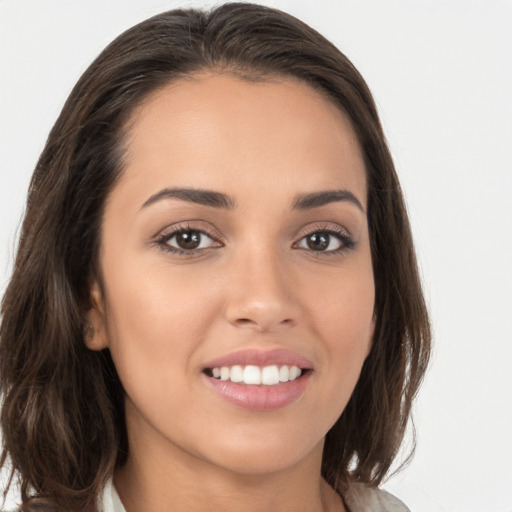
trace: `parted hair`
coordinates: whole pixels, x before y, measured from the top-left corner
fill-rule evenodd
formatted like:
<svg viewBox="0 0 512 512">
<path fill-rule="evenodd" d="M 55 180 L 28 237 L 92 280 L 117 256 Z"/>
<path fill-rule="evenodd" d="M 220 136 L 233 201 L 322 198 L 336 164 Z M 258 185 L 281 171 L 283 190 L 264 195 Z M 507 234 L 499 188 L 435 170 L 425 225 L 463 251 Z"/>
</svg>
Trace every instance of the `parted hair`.
<svg viewBox="0 0 512 512">
<path fill-rule="evenodd" d="M 340 494 L 353 479 L 376 487 L 389 472 L 406 431 L 413 401 L 425 371 L 430 353 L 430 329 L 404 200 L 371 93 L 360 74 L 343 53 L 313 29 L 285 12 L 253 4 L 231 3 L 210 10 L 180 9 L 159 14 L 124 32 L 101 53 L 80 78 L 63 107 L 33 173 L 13 273 L 3 298 L 0 340 L 1 427 L 3 434 L 2 467 L 12 463 L 11 482 L 20 479 L 22 510 L 95 510 L 95 499 L 116 466 L 124 464 L 129 450 L 124 415 L 124 392 L 108 350 L 90 351 L 84 343 L 86 313 L 90 307 L 90 282 L 99 276 L 98 257 L 105 200 L 123 172 L 124 139 L 131 114 L 149 94 L 173 81 L 207 70 L 231 73 L 248 80 L 264 80 L 282 76 L 301 80 L 321 93 L 349 119 L 360 144 L 367 175 L 367 211 L 375 286 L 375 328 L 372 347 L 349 403 L 327 435 L 323 454 L 322 475 Z"/>
</svg>

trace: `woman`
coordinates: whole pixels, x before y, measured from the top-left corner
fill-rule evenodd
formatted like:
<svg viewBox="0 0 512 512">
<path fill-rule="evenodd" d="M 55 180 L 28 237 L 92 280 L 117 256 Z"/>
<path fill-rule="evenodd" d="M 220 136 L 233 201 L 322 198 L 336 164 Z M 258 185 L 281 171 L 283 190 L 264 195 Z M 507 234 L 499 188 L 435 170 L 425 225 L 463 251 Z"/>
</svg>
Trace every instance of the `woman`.
<svg viewBox="0 0 512 512">
<path fill-rule="evenodd" d="M 0 355 L 2 393 L 3 465 L 9 457 L 20 478 L 23 510 L 244 510 L 345 511 L 406 510 L 397 499 L 378 489 L 402 441 L 412 403 L 428 362 L 430 334 L 407 217 L 397 179 L 369 89 L 347 58 L 315 31 L 285 13 L 256 5 L 228 4 L 207 12 L 177 9 L 157 16 L 123 33 L 98 57 L 77 83 L 52 131 L 33 175 L 14 272 L 3 300 Z"/>
</svg>

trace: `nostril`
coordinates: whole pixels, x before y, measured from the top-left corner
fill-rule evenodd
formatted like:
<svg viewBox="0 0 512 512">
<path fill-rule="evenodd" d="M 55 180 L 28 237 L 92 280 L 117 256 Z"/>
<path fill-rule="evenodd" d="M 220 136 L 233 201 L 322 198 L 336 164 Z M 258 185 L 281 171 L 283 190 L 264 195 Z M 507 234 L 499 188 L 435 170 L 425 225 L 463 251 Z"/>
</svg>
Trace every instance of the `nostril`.
<svg viewBox="0 0 512 512">
<path fill-rule="evenodd" d="M 237 320 L 238 325 L 239 324 L 243 324 L 242 325 L 253 323 L 254 322 L 247 318 L 241 318 Z"/>
<path fill-rule="evenodd" d="M 295 323 L 292 318 L 286 318 L 278 322 L 272 326 L 272 322 L 268 323 L 260 321 L 259 322 L 250 318 L 239 318 L 235 321 L 234 325 L 240 328 L 253 328 L 262 331 L 272 330 L 272 329 L 281 327 L 292 327 Z"/>
</svg>

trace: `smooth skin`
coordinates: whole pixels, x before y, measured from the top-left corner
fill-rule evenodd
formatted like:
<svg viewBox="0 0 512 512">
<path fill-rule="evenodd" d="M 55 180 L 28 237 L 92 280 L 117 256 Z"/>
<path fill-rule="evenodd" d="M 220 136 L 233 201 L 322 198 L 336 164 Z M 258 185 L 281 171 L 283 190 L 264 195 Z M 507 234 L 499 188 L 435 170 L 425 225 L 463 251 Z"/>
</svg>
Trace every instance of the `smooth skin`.
<svg viewBox="0 0 512 512">
<path fill-rule="evenodd" d="M 100 256 L 101 282 L 95 281 L 91 290 L 93 305 L 88 315 L 96 334 L 87 342 L 90 350 L 109 348 L 125 390 L 129 453 L 126 465 L 115 472 L 114 483 L 128 512 L 143 511 L 301 512 L 344 511 L 343 502 L 321 478 L 320 471 L 324 436 L 346 407 L 370 348 L 374 325 L 374 285 L 366 211 L 366 185 L 364 165 L 359 146 L 349 122 L 331 102 L 304 83 L 280 76 L 254 83 L 227 73 L 206 72 L 173 83 L 151 95 L 133 114 L 126 137 L 125 167 L 121 178 L 107 199 L 102 228 Z M 309 359 L 313 366 L 306 389 L 298 399 L 273 411 L 255 411 L 229 403 L 209 386 L 203 369 L 209 361 L 246 348 L 264 351 L 283 347 Z M 217 192 L 227 197 L 226 202 L 207 205 L 167 193 L 178 188 Z M 305 206 L 304 195 L 334 191 Z"/>
</svg>

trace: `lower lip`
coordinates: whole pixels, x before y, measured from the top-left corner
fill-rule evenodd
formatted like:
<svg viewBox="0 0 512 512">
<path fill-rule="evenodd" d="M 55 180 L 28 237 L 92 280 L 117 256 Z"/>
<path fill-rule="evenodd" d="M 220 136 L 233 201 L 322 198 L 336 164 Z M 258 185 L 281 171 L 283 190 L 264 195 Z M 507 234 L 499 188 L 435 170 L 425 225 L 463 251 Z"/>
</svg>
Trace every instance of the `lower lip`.
<svg viewBox="0 0 512 512">
<path fill-rule="evenodd" d="M 302 396 L 307 386 L 311 372 L 308 372 L 295 380 L 271 386 L 257 385 L 246 385 L 229 381 L 223 381 L 208 376 L 204 374 L 203 375 L 210 387 L 223 398 L 229 402 L 239 407 L 252 410 L 263 411 L 275 410 L 286 406 L 294 402 Z"/>
</svg>

